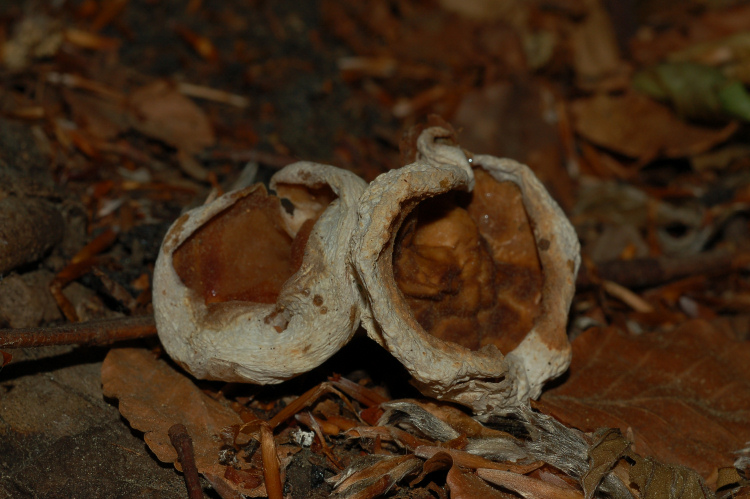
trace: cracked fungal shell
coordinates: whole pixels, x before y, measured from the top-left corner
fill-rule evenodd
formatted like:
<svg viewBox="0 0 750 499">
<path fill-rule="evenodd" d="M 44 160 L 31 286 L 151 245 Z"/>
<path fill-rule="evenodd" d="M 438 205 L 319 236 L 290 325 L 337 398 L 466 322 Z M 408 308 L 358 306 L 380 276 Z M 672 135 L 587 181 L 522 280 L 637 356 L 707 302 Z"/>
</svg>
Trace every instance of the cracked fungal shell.
<svg viewBox="0 0 750 499">
<path fill-rule="evenodd" d="M 328 358 L 349 340 L 359 325 L 361 305 L 353 274 L 345 262 L 350 236 L 356 222 L 356 203 L 367 184 L 353 173 L 330 166 L 300 161 L 275 173 L 270 185 L 279 197 L 269 195 L 261 184 L 227 194 L 180 217 L 167 232 L 154 271 L 154 311 L 159 336 L 169 356 L 198 378 L 266 384 L 277 383 L 314 368 Z"/>
<path fill-rule="evenodd" d="M 566 217 L 528 167 L 514 161 L 486 156 L 474 156 L 470 164 L 461 148 L 446 143 L 451 134 L 440 127 L 426 128 L 417 141 L 418 161 L 378 177 L 363 194 L 358 208 L 359 223 L 353 235 L 352 257 L 370 307 L 362 321 L 369 335 L 400 360 L 413 376 L 416 386 L 427 395 L 464 404 L 478 413 L 524 401 L 539 394 L 544 382 L 562 373 L 569 364 L 571 351 L 565 329 L 579 261 L 578 238 Z"/>
</svg>

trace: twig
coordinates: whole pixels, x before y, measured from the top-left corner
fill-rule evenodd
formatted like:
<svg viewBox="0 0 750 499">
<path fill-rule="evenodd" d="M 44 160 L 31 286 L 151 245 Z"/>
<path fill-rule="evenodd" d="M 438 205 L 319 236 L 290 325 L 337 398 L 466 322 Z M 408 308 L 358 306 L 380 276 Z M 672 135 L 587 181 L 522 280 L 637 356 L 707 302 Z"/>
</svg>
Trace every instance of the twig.
<svg viewBox="0 0 750 499">
<path fill-rule="evenodd" d="M 654 311 L 654 308 L 642 298 L 625 287 L 618 284 L 612 281 L 604 280 L 602 284 L 603 289 L 611 296 L 620 300 L 637 312 L 644 313 L 650 313 Z"/>
<path fill-rule="evenodd" d="M 53 327 L 9 329 L 0 329 L 0 348 L 22 348 L 55 345 L 68 345 L 72 344 L 85 345 L 99 345 L 110 344 L 114 342 L 156 335 L 156 328 L 153 316 L 139 316 L 122 318 L 98 320 L 81 323 L 71 323 Z"/>
<path fill-rule="evenodd" d="M 744 264 L 744 252 L 737 252 L 733 253 L 725 250 L 717 250 L 684 257 L 675 257 L 643 258 L 628 260 L 616 260 L 598 264 L 593 271 L 582 265 L 577 281 L 577 286 L 581 288 L 590 287 L 601 280 L 611 281 L 630 289 L 656 286 L 686 276 L 706 273 L 717 274 L 728 272 Z"/>
<path fill-rule="evenodd" d="M 276 447 L 271 428 L 264 423 L 260 428 L 261 448 L 261 452 L 263 467 L 263 471 L 267 495 L 269 499 L 283 499 L 283 492 L 280 475 L 279 464 Z"/>
<path fill-rule="evenodd" d="M 332 386 L 329 382 L 324 382 L 310 389 L 302 395 L 290 403 L 268 422 L 271 429 L 275 428 L 298 412 L 303 408 L 310 405 L 323 395 L 329 393 L 333 393 L 342 399 L 352 412 L 356 414 L 356 410 L 341 392 Z"/>
<path fill-rule="evenodd" d="M 319 439 L 321 446 L 323 452 L 333 465 L 340 470 L 345 469 L 341 462 L 337 459 L 329 445 L 327 443 L 324 435 L 319 423 L 318 422 L 311 413 L 307 412 L 311 425 L 310 425 L 313 431 Z"/>
<path fill-rule="evenodd" d="M 243 108 L 249 106 L 249 99 L 243 96 L 229 93 L 225 91 L 208 87 L 193 84 L 184 82 L 177 82 L 177 90 L 184 95 L 191 97 L 200 98 L 238 107 Z"/>
<path fill-rule="evenodd" d="M 192 440 L 183 424 L 178 423 L 169 428 L 168 433 L 170 441 L 177 452 L 178 458 L 182 466 L 185 481 L 188 492 L 189 499 L 204 499 L 204 495 L 200 483 L 198 471 L 196 466 Z"/>
<path fill-rule="evenodd" d="M 125 101 L 125 96 L 119 92 L 108 87 L 98 82 L 70 73 L 62 73 L 52 72 L 47 74 L 47 82 L 54 85 L 59 85 L 70 88 L 85 90 L 107 98 L 115 102 L 121 103 Z"/>
<path fill-rule="evenodd" d="M 334 376 L 329 378 L 330 383 L 357 401 L 368 407 L 378 406 L 382 403 L 387 402 L 389 399 L 379 394 L 373 390 L 369 389 L 339 375 Z"/>
<path fill-rule="evenodd" d="M 98 236 L 91 241 L 74 256 L 69 263 L 54 278 L 50 284 L 50 290 L 59 307 L 67 319 L 71 322 L 78 322 L 78 315 L 72 304 L 62 292 L 63 288 L 71 282 L 85 274 L 97 263 L 96 256 L 111 246 L 115 241 L 118 233 L 113 230 L 109 229 Z"/>
</svg>

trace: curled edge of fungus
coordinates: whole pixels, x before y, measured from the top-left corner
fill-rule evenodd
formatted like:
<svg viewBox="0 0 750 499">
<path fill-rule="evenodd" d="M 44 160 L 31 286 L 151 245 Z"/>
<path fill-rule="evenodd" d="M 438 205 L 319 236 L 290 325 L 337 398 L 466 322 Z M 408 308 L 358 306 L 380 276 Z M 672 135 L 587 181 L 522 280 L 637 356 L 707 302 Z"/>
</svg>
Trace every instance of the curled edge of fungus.
<svg viewBox="0 0 750 499">
<path fill-rule="evenodd" d="M 572 350 L 566 331 L 568 314 L 575 291 L 575 282 L 580 263 L 580 245 L 577 234 L 566 216 L 528 166 L 514 160 L 486 155 L 475 155 L 472 160 L 476 168 L 482 168 L 498 181 L 509 181 L 517 185 L 521 191 L 524 207 L 529 218 L 533 223 L 533 232 L 537 245 L 537 251 L 544 276 L 539 314 L 533 327 L 518 346 L 505 356 L 516 372 L 518 400 L 539 397 L 545 382 L 562 374 L 570 365 Z"/>
<path fill-rule="evenodd" d="M 360 322 L 361 297 L 346 259 L 349 238 L 356 224 L 356 204 L 367 183 L 350 172 L 331 166 L 299 161 L 275 173 L 270 185 L 282 192 L 295 186 L 314 189 L 328 187 L 336 197 L 319 214 L 308 202 L 297 215 L 280 206 L 281 215 L 292 238 L 305 220 L 318 215 L 307 239 L 300 267 L 282 286 L 275 303 L 260 303 L 249 301 L 230 301 L 213 306 L 207 305 L 202 296 L 185 285 L 175 269 L 172 255 L 196 231 L 243 198 L 263 186 L 255 186 L 223 195 L 214 201 L 186 213 L 171 226 L 163 242 L 154 270 L 154 311 L 159 336 L 168 354 L 185 369 L 198 378 L 266 384 L 278 383 L 314 368 L 338 351 L 353 335 Z"/>
</svg>

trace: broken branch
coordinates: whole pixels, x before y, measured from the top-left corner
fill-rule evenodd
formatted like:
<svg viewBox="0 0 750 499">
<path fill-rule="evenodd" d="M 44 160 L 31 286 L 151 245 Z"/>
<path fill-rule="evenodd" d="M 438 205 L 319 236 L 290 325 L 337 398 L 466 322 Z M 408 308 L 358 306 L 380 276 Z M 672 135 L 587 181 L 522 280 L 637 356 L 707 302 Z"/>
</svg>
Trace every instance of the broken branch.
<svg viewBox="0 0 750 499">
<path fill-rule="evenodd" d="M 0 329 L 0 348 L 22 348 L 55 345 L 105 345 L 118 341 L 122 341 L 156 335 L 156 327 L 152 316 L 133 317 L 98 320 L 81 323 L 71 323 L 53 327 L 22 328 L 16 329 Z"/>
</svg>

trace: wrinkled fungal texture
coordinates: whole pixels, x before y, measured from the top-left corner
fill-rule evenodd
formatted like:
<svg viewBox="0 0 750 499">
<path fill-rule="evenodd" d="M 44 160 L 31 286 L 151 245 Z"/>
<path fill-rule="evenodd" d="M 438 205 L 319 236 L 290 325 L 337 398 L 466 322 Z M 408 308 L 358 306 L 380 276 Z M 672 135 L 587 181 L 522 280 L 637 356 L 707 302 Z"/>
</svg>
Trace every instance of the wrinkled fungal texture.
<svg viewBox="0 0 750 499">
<path fill-rule="evenodd" d="M 394 273 L 397 284 L 420 325 L 429 333 L 441 339 L 475 350 L 492 343 L 506 354 L 514 349 L 532 328 L 540 307 L 543 276 L 532 231 L 518 187 L 510 182 L 498 182 L 483 170 L 475 169 L 476 186 L 473 193 L 449 193 L 421 202 L 403 224 L 397 236 L 394 252 Z"/>
<path fill-rule="evenodd" d="M 275 303 L 283 284 L 296 271 L 292 261 L 292 246 L 299 254 L 301 245 L 303 251 L 309 230 L 305 231 L 305 241 L 295 243 L 284 230 L 280 213 L 281 207 L 279 199 L 268 195 L 264 188 L 258 187 L 228 208 L 212 218 L 189 237 L 173 254 L 174 269 L 186 286 L 202 295 L 207 304 L 238 300 L 262 303 Z M 295 255 L 294 260 L 301 261 L 300 257 Z"/>
</svg>

